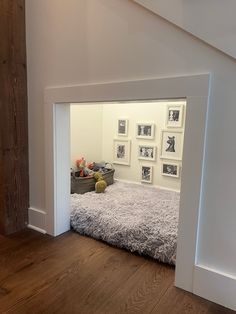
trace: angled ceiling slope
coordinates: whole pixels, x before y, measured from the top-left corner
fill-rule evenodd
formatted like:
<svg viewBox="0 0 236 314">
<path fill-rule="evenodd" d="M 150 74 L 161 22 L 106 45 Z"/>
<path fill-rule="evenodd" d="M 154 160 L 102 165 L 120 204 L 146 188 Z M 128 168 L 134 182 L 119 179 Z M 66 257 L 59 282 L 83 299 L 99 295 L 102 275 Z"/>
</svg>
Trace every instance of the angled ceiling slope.
<svg viewBox="0 0 236 314">
<path fill-rule="evenodd" d="M 221 0 L 199 0 L 201 1 L 193 0 L 132 0 L 162 17 L 186 31 L 201 39 L 210 45 L 218 49 L 236 59 L 236 21 L 235 17 L 236 7 L 236 0 L 230 0 L 225 1 Z"/>
</svg>

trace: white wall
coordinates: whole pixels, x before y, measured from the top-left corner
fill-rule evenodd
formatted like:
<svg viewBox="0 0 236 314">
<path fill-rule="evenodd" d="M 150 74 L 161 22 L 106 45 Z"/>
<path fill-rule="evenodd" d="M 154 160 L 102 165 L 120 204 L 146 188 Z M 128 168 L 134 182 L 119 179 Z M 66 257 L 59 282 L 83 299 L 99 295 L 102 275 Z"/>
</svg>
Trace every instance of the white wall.
<svg viewBox="0 0 236 314">
<path fill-rule="evenodd" d="M 236 58 L 236 22 L 235 18 L 236 4 L 235 0 L 228 0 L 225 4 L 220 0 L 206 0 L 202 1 L 190 0 L 133 0 L 138 3 L 139 3 L 145 7 L 196 36 L 233 57 Z"/>
<path fill-rule="evenodd" d="M 44 172 L 44 131 L 43 92 L 45 87 L 50 86 L 97 82 L 130 80 L 157 77 L 164 77 L 211 72 L 212 76 L 211 85 L 210 105 L 208 115 L 207 140 L 205 159 L 205 171 L 203 180 L 204 190 L 199 228 L 198 263 L 211 267 L 224 273 L 236 276 L 236 230 L 235 226 L 236 216 L 235 206 L 236 202 L 236 175 L 235 171 L 236 145 L 234 145 L 236 107 L 236 62 L 188 34 L 132 2 L 125 0 L 50 0 L 26 0 L 26 20 L 27 38 L 29 105 L 30 182 L 30 205 L 40 209 L 45 209 Z"/>
<path fill-rule="evenodd" d="M 75 161 L 83 156 L 87 162 L 96 161 L 102 160 L 102 144 L 103 140 L 102 131 L 102 122 L 103 106 L 99 104 L 94 105 L 90 104 L 86 104 L 80 105 L 76 104 L 72 104 L 70 112 L 71 122 L 71 166 L 74 167 L 75 165 Z"/>
</svg>

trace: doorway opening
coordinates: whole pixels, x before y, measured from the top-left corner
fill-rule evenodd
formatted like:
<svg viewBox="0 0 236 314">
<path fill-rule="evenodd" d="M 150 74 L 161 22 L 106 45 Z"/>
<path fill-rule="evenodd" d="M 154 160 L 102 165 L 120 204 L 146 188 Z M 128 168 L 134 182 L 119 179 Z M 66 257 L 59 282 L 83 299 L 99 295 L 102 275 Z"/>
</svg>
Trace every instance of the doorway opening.
<svg viewBox="0 0 236 314">
<path fill-rule="evenodd" d="M 46 160 L 45 175 L 46 210 L 46 232 L 55 236 L 60 234 L 70 229 L 70 168 L 71 164 L 70 155 L 70 103 L 91 103 L 131 101 L 143 101 L 155 99 L 186 99 L 187 104 L 183 158 L 184 167 L 181 172 L 181 197 L 179 219 L 178 240 L 175 285 L 189 291 L 193 291 L 193 271 L 197 254 L 198 219 L 201 208 L 202 182 L 202 174 L 204 170 L 204 151 L 209 89 L 209 74 L 201 75 L 152 79 L 136 81 L 94 84 L 63 87 L 47 88 L 45 92 L 45 127 L 46 131 L 45 146 L 45 156 Z"/>
<path fill-rule="evenodd" d="M 172 100 L 148 101 L 77 104 L 72 104 L 70 117 L 71 123 L 71 189 L 72 193 L 71 200 L 72 209 L 71 220 L 71 225 L 78 233 L 100 239 L 112 244 L 156 259 L 173 265 L 176 261 L 177 238 L 183 150 L 186 109 L 186 100 Z M 98 195 L 94 192 L 95 186 L 104 188 L 106 184 L 110 185 L 104 190 L 105 194 Z M 103 180 L 96 184 L 94 179 L 98 174 Z"/>
</svg>

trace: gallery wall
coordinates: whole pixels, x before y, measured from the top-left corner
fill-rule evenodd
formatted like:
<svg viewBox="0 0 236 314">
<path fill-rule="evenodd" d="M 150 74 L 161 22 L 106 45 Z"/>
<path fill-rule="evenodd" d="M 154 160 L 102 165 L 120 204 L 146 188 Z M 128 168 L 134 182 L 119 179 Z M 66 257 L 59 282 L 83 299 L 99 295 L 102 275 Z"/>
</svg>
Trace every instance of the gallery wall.
<svg viewBox="0 0 236 314">
<path fill-rule="evenodd" d="M 186 106 L 184 101 L 173 102 L 153 101 L 151 102 L 131 102 L 100 104 L 75 104 L 71 105 L 71 167 L 75 167 L 75 160 L 84 157 L 87 162 L 97 161 L 95 162 L 105 161 L 113 164 L 115 171 L 115 179 L 157 186 L 158 187 L 179 191 L 181 183 L 181 170 L 182 165 L 181 160 L 176 160 L 179 156 L 166 158 L 161 158 L 162 142 L 162 130 L 166 130 L 175 136 L 175 131 L 180 131 L 183 139 L 184 134 L 184 130 Z M 182 127 L 169 127 L 167 123 L 168 108 L 172 109 L 172 105 L 183 108 Z M 122 143 L 128 141 L 130 145 L 129 160 L 128 165 L 122 164 L 123 160 L 117 160 L 115 154 L 115 143 Z M 137 123 L 145 124 L 149 123 L 153 125 L 153 138 L 137 138 Z M 139 159 L 139 145 L 155 147 L 155 155 L 154 160 Z M 168 165 L 172 164 L 178 166 L 178 173 L 175 175 L 167 175 L 166 171 L 163 172 L 163 164 Z M 118 134 L 118 119 L 125 119 L 127 122 L 127 135 Z M 142 175 L 142 166 L 146 166 L 151 169 L 151 175 L 150 180 L 143 180 Z M 176 144 L 176 153 L 177 151 L 177 142 Z"/>
<path fill-rule="evenodd" d="M 235 103 L 236 95 L 235 83 L 236 79 L 236 63 L 233 59 L 218 51 L 133 2 L 124 0 L 70 0 L 66 1 L 58 0 L 26 0 L 26 16 L 29 114 L 30 176 L 30 206 L 45 211 L 45 166 L 44 147 L 45 143 L 44 124 L 44 89 L 50 86 L 63 86 L 104 82 L 138 80 L 151 78 L 181 76 L 203 73 L 211 73 L 211 79 L 205 152 L 204 161 L 203 193 L 201 197 L 201 211 L 199 223 L 197 258 L 197 263 L 229 276 L 236 276 L 236 251 L 235 246 L 236 230 L 235 226 L 236 214 L 235 208 L 236 198 L 236 180 L 235 171 L 236 145 L 230 145 L 236 132 L 235 118 L 236 114 L 236 107 Z M 226 4 L 222 2 L 222 8 Z"/>
<path fill-rule="evenodd" d="M 180 190 L 180 178 L 170 177 L 162 175 L 162 162 L 175 163 L 181 167 L 181 161 L 161 158 L 161 144 L 162 136 L 161 131 L 166 128 L 167 106 L 171 104 L 167 102 L 149 102 L 147 103 L 116 103 L 103 106 L 103 148 L 102 155 L 104 160 L 114 161 L 114 139 L 121 140 L 129 139 L 131 143 L 130 156 L 130 165 L 115 164 L 115 177 L 122 180 L 140 182 L 141 180 L 141 166 L 145 165 L 153 167 L 152 185 L 176 190 Z M 137 138 L 137 123 L 154 123 L 154 139 Z M 147 145 L 156 147 L 156 153 L 155 160 L 151 161 L 143 159 L 139 159 L 138 153 L 139 149 L 138 145 Z M 127 136 L 122 136 L 117 134 L 117 129 L 118 119 L 122 118 L 128 119 L 128 131 Z M 177 128 L 168 128 L 170 130 L 177 130 Z"/>
</svg>

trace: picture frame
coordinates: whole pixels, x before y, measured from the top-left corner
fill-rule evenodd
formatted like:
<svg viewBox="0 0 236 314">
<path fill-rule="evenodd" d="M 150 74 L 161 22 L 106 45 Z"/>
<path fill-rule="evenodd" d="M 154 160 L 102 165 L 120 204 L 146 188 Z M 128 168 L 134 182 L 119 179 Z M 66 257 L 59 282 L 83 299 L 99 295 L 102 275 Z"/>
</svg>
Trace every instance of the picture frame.
<svg viewBox="0 0 236 314">
<path fill-rule="evenodd" d="M 161 133 L 161 154 L 160 158 L 165 159 L 182 160 L 183 142 L 183 134 L 182 130 L 171 130 L 167 129 L 169 130 L 162 130 Z"/>
<path fill-rule="evenodd" d="M 113 148 L 113 163 L 116 164 L 125 165 L 129 166 L 130 164 L 130 156 L 131 140 L 127 139 L 114 139 Z"/>
<path fill-rule="evenodd" d="M 147 165 L 141 165 L 141 182 L 146 183 L 147 183 L 151 184 L 153 180 L 153 166 Z"/>
<path fill-rule="evenodd" d="M 117 128 L 117 135 L 120 136 L 128 136 L 128 119 L 124 118 L 120 118 L 118 119 Z"/>
<path fill-rule="evenodd" d="M 138 146 L 138 159 L 144 160 L 155 161 L 156 159 L 156 146 L 152 145 L 145 145 L 141 144 L 139 145 Z"/>
<path fill-rule="evenodd" d="M 162 162 L 161 169 L 161 174 L 164 176 L 172 177 L 177 178 L 181 177 L 180 176 L 180 165 L 176 163 L 168 162 Z"/>
<path fill-rule="evenodd" d="M 171 104 L 167 106 L 166 121 L 166 127 L 173 128 L 182 128 L 183 124 L 183 111 L 184 107 L 183 104 Z"/>
<path fill-rule="evenodd" d="M 155 133 L 155 124 L 152 122 L 138 122 L 136 125 L 136 138 L 141 139 L 154 139 Z"/>
</svg>

